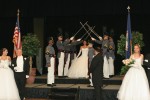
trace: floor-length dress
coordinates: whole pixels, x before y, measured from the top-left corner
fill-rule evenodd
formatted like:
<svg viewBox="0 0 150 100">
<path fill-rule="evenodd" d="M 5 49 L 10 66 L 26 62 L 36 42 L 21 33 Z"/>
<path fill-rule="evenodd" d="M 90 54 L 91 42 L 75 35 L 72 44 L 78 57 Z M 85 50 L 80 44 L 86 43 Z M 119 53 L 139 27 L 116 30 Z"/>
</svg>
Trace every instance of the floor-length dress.
<svg viewBox="0 0 150 100">
<path fill-rule="evenodd" d="M 150 100 L 150 91 L 148 81 L 144 68 L 142 66 L 143 61 L 143 57 L 135 58 L 134 57 L 132 54 L 132 59 L 136 60 L 135 61 L 131 68 L 129 69 L 124 78 L 121 86 L 117 96 L 118 100 Z"/>
<path fill-rule="evenodd" d="M 81 50 L 82 54 L 79 58 L 75 58 L 72 64 L 71 65 L 71 66 L 68 72 L 67 76 L 71 78 L 87 78 L 88 76 L 88 48 L 82 48 Z"/>
<path fill-rule="evenodd" d="M 9 68 L 10 61 L 8 60 L 0 60 L 0 100 L 20 100 L 20 99 L 17 86 L 14 78 L 14 74 L 12 70 L 12 69 Z"/>
</svg>

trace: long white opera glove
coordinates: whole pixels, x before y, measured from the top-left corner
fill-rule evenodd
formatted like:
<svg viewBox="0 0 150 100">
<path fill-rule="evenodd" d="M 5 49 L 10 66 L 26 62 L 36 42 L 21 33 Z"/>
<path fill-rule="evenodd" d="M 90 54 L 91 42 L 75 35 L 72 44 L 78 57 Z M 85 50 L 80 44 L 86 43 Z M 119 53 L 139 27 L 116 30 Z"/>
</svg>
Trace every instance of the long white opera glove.
<svg viewBox="0 0 150 100">
<path fill-rule="evenodd" d="M 9 61 L 9 65 L 11 65 L 11 61 Z"/>
<path fill-rule="evenodd" d="M 92 37 L 91 36 L 91 40 L 95 41 L 96 39 Z"/>
<path fill-rule="evenodd" d="M 148 62 L 148 59 L 143 60 L 146 62 Z"/>
<path fill-rule="evenodd" d="M 102 40 L 102 37 L 101 36 L 97 37 L 101 40 Z"/>
<path fill-rule="evenodd" d="M 77 41 L 81 41 L 81 39 L 77 39 Z"/>
<path fill-rule="evenodd" d="M 80 56 L 81 52 L 81 50 L 80 50 L 77 56 L 77 58 Z"/>
<path fill-rule="evenodd" d="M 26 78 L 29 78 L 29 75 L 26 75 Z"/>
<path fill-rule="evenodd" d="M 75 37 L 71 37 L 70 40 L 73 40 L 74 38 Z"/>
</svg>

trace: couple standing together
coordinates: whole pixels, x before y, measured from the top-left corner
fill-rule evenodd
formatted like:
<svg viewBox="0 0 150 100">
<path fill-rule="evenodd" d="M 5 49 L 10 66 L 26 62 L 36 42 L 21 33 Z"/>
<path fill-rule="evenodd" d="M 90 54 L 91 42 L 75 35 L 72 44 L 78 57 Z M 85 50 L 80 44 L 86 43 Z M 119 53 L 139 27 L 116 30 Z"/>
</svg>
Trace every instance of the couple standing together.
<svg viewBox="0 0 150 100">
<path fill-rule="evenodd" d="M 114 52 L 115 48 L 115 44 L 114 44 L 112 36 L 108 36 L 109 35 L 105 34 L 102 40 L 102 37 L 99 37 L 100 40 L 97 40 L 91 37 L 92 43 L 91 42 L 88 46 L 87 44 L 89 44 L 85 41 L 83 41 L 83 45 L 81 47 L 77 57 L 74 59 L 68 72 L 68 77 L 75 78 L 85 77 L 86 78 L 89 76 L 87 75 L 88 69 L 88 65 L 90 69 L 90 66 L 91 62 L 94 56 L 93 42 L 94 43 L 96 43 L 101 45 L 101 48 L 103 52 L 103 54 L 102 54 L 104 59 L 103 70 L 103 77 L 105 78 L 109 78 L 109 77 L 114 75 L 114 61 L 115 57 Z"/>
<path fill-rule="evenodd" d="M 16 50 L 17 57 L 16 57 L 11 60 L 11 59 L 8 55 L 7 57 L 8 51 L 6 48 L 4 48 L 1 50 L 0 63 L 0 100 L 23 100 L 25 96 L 25 90 L 26 78 L 29 78 L 29 59 L 23 56 L 22 55 L 22 50 L 20 49 Z"/>
</svg>

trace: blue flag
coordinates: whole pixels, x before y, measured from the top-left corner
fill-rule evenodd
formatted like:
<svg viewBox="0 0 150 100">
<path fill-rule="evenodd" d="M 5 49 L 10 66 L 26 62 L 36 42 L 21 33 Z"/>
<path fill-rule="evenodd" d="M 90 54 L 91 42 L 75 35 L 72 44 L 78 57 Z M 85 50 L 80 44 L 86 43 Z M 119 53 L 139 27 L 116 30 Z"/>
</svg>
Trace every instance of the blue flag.
<svg viewBox="0 0 150 100">
<path fill-rule="evenodd" d="M 131 27 L 130 14 L 130 12 L 128 12 L 127 25 L 126 39 L 126 59 L 130 58 L 130 56 L 132 52 L 132 40 Z"/>
</svg>

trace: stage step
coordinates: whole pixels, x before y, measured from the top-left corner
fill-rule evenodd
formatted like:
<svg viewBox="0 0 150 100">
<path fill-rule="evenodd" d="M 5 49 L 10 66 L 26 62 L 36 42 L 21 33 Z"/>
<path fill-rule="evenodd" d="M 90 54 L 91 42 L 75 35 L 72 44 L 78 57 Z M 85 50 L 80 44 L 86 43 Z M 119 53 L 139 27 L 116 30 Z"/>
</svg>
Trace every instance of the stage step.
<svg viewBox="0 0 150 100">
<path fill-rule="evenodd" d="M 58 88 L 54 87 L 56 88 L 51 88 L 50 91 L 51 92 L 47 95 L 49 95 L 49 99 L 58 100 L 79 100 L 79 92 L 80 86 L 77 87 L 79 88 Z"/>
<path fill-rule="evenodd" d="M 52 99 L 49 99 L 49 95 L 51 91 L 52 88 L 56 89 L 56 90 L 61 88 L 62 89 L 69 89 L 67 88 L 73 89 L 77 89 L 80 85 L 80 89 L 79 93 L 80 99 L 78 100 L 94 100 L 94 88 L 92 87 L 87 87 L 87 84 L 57 84 L 57 86 L 53 87 L 49 87 L 45 84 L 33 84 L 29 85 L 26 85 L 26 95 L 25 97 L 30 100 L 30 98 L 42 98 L 48 100 L 46 99 L 50 100 Z M 117 100 L 116 95 L 117 97 L 117 93 L 120 87 L 120 85 L 104 85 L 103 88 L 103 94 L 104 100 Z M 53 99 L 51 100 L 56 100 L 57 99 Z M 67 100 L 66 98 L 65 100 Z"/>
<path fill-rule="evenodd" d="M 60 78 L 56 77 L 55 79 L 55 83 L 58 84 L 89 84 L 89 82 L 90 84 L 89 79 L 83 78 L 70 78 L 66 77 Z M 122 76 L 114 76 L 114 77 L 107 79 L 103 79 L 103 84 L 117 85 L 121 85 L 122 81 Z M 36 84 L 43 84 L 41 83 L 46 84 L 47 83 L 47 79 L 46 75 L 42 75 L 44 76 L 36 76 L 35 83 Z"/>
</svg>

